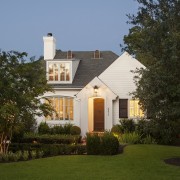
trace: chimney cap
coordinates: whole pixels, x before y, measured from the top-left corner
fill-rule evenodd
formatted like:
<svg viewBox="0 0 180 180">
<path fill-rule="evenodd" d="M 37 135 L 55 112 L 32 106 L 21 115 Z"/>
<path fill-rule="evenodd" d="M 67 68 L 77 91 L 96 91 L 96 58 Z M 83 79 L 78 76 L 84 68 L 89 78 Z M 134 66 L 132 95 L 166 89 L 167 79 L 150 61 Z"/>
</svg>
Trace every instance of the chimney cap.
<svg viewBox="0 0 180 180">
<path fill-rule="evenodd" d="M 52 35 L 52 33 L 47 33 L 47 36 L 51 37 Z"/>
</svg>

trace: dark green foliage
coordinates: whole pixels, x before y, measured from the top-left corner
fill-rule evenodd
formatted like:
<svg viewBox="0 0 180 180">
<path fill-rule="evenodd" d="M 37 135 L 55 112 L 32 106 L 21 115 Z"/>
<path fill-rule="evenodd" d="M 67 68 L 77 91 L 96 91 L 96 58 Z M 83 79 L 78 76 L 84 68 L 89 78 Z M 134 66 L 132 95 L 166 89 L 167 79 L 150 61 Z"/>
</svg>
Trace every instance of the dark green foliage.
<svg viewBox="0 0 180 180">
<path fill-rule="evenodd" d="M 14 131 L 12 133 L 12 140 L 10 141 L 15 142 L 19 142 L 23 137 L 25 132 L 25 128 L 24 128 L 23 124 L 21 124 L 17 125 L 15 128 L 14 126 Z"/>
<path fill-rule="evenodd" d="M 79 145 L 81 144 L 76 145 L 68 144 L 70 145 L 62 144 L 45 144 L 35 143 L 37 144 L 29 143 L 14 143 L 10 145 L 10 150 L 14 152 L 20 151 L 25 152 L 26 155 L 28 151 L 30 155 L 29 158 L 32 158 L 32 152 L 34 157 L 38 157 L 39 158 L 43 156 L 44 157 L 60 155 L 80 154 L 86 154 L 86 146 L 84 145 Z M 9 158 L 8 156 L 7 158 Z"/>
<path fill-rule="evenodd" d="M 59 150 L 58 145 L 54 144 L 52 147 L 51 145 L 49 149 L 50 153 L 49 151 L 50 155 L 51 156 L 55 156 L 59 154 Z"/>
<path fill-rule="evenodd" d="M 120 121 L 120 128 L 122 132 L 123 133 L 127 132 L 131 132 L 135 131 L 135 123 L 133 119 L 120 119 L 119 123 Z"/>
<path fill-rule="evenodd" d="M 138 120 L 138 121 L 136 125 L 136 132 L 141 135 L 142 139 L 143 138 L 149 135 L 151 135 L 152 137 L 153 131 L 155 131 L 156 127 L 155 122 L 151 120 L 151 121 L 143 119 L 142 119 Z"/>
<path fill-rule="evenodd" d="M 50 132 L 50 128 L 46 122 L 41 122 L 39 126 L 38 127 L 38 133 L 41 134 L 49 134 Z"/>
<path fill-rule="evenodd" d="M 121 126 L 118 124 L 114 125 L 111 129 L 111 132 L 117 134 L 121 134 L 122 132 Z"/>
<path fill-rule="evenodd" d="M 133 26 L 130 30 L 128 35 L 123 38 L 126 45 L 124 49 L 137 57 L 147 68 L 145 69 L 138 69 L 134 71 L 135 75 L 134 79 L 137 87 L 136 91 L 133 93 L 134 97 L 140 100 L 140 104 L 143 110 L 147 112 L 151 119 L 155 120 L 157 139 L 161 140 L 159 142 L 167 144 L 173 142 L 174 137 L 177 137 L 179 133 L 178 131 L 179 127 L 174 124 L 179 124 L 178 122 L 180 118 L 180 51 L 180 15 L 179 11 L 180 7 L 180 1 L 176 0 L 138 0 L 140 6 L 136 15 L 129 16 L 129 23 L 133 25 Z"/>
<path fill-rule="evenodd" d="M 34 143 L 32 142 L 36 143 L 51 144 L 78 144 L 80 142 L 81 138 L 81 136 L 77 135 L 52 135 L 44 134 L 46 135 L 31 134 L 27 134 L 24 136 L 25 137 L 21 139 L 21 143 Z"/>
<path fill-rule="evenodd" d="M 21 53 L 12 51 L 10 52 L 0 52 L 0 133 L 1 139 L 0 145 L 3 146 L 3 141 L 6 141 L 7 139 L 11 140 L 12 136 L 15 131 L 16 127 L 20 125 L 24 126 L 24 130 L 29 131 L 33 128 L 35 120 L 35 116 L 50 115 L 53 110 L 51 106 L 42 103 L 42 98 L 36 98 L 42 96 L 46 92 L 51 90 L 51 89 L 47 82 L 45 74 L 45 70 L 43 66 L 42 61 L 40 61 L 25 63 L 25 59 L 28 53 Z M 0 149 L 0 153 L 7 153 L 8 147 L 4 147 Z"/>
<path fill-rule="evenodd" d="M 81 130 L 80 127 L 76 126 L 72 126 L 70 130 L 70 134 L 73 135 L 80 135 L 81 134 Z"/>
<path fill-rule="evenodd" d="M 64 127 L 60 125 L 57 125 L 55 126 L 50 129 L 52 135 L 53 134 L 65 134 L 65 132 Z"/>
<path fill-rule="evenodd" d="M 98 134 L 87 134 L 86 142 L 87 150 L 87 154 L 90 155 L 95 155 L 100 154 L 100 149 L 101 151 L 100 146 L 100 136 L 99 138 Z"/>
<path fill-rule="evenodd" d="M 136 126 L 136 132 L 140 134 L 142 138 L 146 138 L 149 136 L 150 136 L 159 144 L 175 144 L 176 140 L 177 142 L 179 131 L 180 133 L 180 121 L 169 121 L 165 122 L 164 120 L 156 122 L 158 121 L 156 120 L 139 120 Z"/>
<path fill-rule="evenodd" d="M 142 139 L 140 135 L 136 132 L 125 132 L 124 134 L 120 135 L 118 139 L 120 143 L 125 144 L 140 144 Z"/>
<path fill-rule="evenodd" d="M 64 134 L 70 134 L 71 129 L 73 125 L 69 123 L 70 124 L 66 124 L 63 126 L 64 130 Z"/>
<path fill-rule="evenodd" d="M 85 145 L 76 145 L 77 153 L 79 155 L 86 154 L 87 153 L 87 149 Z"/>
<path fill-rule="evenodd" d="M 119 142 L 117 138 L 110 133 L 105 133 L 101 138 L 101 150 L 100 154 L 107 155 L 113 155 L 118 154 L 119 148 Z"/>
<path fill-rule="evenodd" d="M 117 138 L 110 133 L 107 132 L 102 135 L 94 134 L 87 134 L 87 154 L 90 155 L 113 155 L 118 153 L 119 149 L 119 143 Z"/>
<path fill-rule="evenodd" d="M 56 134 L 66 135 L 64 134 L 70 135 L 71 133 L 71 129 L 73 126 L 72 124 L 68 123 L 64 125 L 58 125 L 51 127 L 50 128 L 46 122 L 42 122 L 38 127 L 38 133 L 41 134 L 47 134 L 58 135 Z"/>
</svg>

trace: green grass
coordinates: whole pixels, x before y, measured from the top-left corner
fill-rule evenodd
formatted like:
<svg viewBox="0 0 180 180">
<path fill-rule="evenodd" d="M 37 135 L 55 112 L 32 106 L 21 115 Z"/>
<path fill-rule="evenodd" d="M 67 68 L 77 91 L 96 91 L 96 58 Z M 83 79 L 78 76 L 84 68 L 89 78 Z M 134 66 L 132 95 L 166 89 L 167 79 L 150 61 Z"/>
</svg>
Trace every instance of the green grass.
<svg viewBox="0 0 180 180">
<path fill-rule="evenodd" d="M 130 145 L 125 148 L 124 153 L 119 155 L 113 156 L 88 156 L 84 155 L 80 156 L 59 156 L 50 158 L 46 158 L 24 162 L 12 163 L 0 164 L 0 179 L 3 180 L 22 180 L 26 179 L 37 180 L 60 180 L 73 179 L 84 180 L 89 179 L 94 180 L 105 179 L 109 180 L 113 179 L 118 180 L 135 180 L 133 179 L 142 180 L 146 180 L 150 179 L 157 180 L 166 180 L 180 179 L 180 167 L 168 165 L 163 162 L 163 159 L 174 157 L 180 157 L 180 147 L 176 147 L 153 145 Z"/>
</svg>

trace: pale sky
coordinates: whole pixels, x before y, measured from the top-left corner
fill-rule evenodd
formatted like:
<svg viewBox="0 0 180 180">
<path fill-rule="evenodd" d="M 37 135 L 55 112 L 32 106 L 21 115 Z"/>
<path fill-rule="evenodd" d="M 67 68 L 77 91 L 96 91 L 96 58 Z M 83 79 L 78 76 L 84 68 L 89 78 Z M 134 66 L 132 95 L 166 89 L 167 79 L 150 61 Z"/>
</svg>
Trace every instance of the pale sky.
<svg viewBox="0 0 180 180">
<path fill-rule="evenodd" d="M 118 45 L 123 43 L 123 36 L 128 34 L 129 29 L 131 26 L 126 23 L 128 19 L 126 14 L 136 14 L 138 7 L 136 0 L 0 0 L 0 16 L 1 20 L 0 33 L 0 49 L 4 51 L 15 50 L 22 52 L 24 51 L 28 53 L 30 57 L 35 55 L 38 59 L 40 55 L 43 55 L 43 42 L 42 38 L 49 32 L 53 34 L 57 41 L 57 49 L 66 50 L 106 50 L 110 50 L 120 55 L 121 53 L 121 49 Z"/>
</svg>

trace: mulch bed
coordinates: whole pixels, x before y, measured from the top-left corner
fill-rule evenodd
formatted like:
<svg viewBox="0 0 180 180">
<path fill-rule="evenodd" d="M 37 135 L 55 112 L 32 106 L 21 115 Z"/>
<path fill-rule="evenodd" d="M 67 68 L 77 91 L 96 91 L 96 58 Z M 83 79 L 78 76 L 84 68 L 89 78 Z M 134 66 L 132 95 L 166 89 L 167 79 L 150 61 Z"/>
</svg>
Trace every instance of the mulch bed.
<svg viewBox="0 0 180 180">
<path fill-rule="evenodd" d="M 167 164 L 175 165 L 176 166 L 180 166 L 180 157 L 175 158 L 166 159 L 163 161 Z"/>
</svg>

